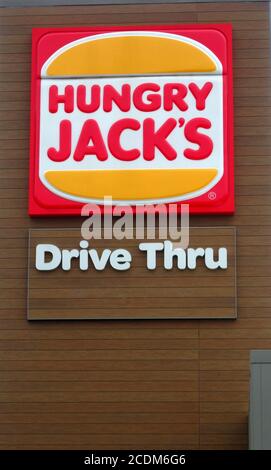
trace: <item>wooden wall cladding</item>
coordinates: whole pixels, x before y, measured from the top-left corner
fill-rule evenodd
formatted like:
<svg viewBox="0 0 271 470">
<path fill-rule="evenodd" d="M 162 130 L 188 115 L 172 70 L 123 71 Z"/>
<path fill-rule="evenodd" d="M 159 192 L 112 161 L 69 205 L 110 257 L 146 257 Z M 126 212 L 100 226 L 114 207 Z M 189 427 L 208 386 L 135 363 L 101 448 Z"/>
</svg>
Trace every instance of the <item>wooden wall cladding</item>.
<svg viewBox="0 0 271 470">
<path fill-rule="evenodd" d="M 35 8 L 7 8 L 1 10 L 0 94 L 1 99 L 0 194 L 1 257 L 0 274 L 1 291 L 0 318 L 0 448 L 7 449 L 145 448 L 230 449 L 247 449 L 247 435 L 249 356 L 250 349 L 271 348 L 271 304 L 270 291 L 271 239 L 270 235 L 271 213 L 271 179 L 269 6 L 268 2 L 206 3 L 149 5 Z M 199 320 L 27 322 L 26 313 L 28 228 L 79 227 L 79 219 L 30 219 L 27 215 L 27 197 L 28 183 L 31 27 L 46 26 L 167 23 L 215 22 L 231 22 L 233 26 L 235 118 L 236 213 L 233 217 L 192 217 L 193 226 L 237 226 L 238 320 Z"/>
<path fill-rule="evenodd" d="M 170 271 L 163 267 L 164 251 L 157 254 L 157 269 L 148 271 L 146 252 L 139 251 L 139 245 L 142 240 L 90 240 L 89 249 L 96 249 L 100 258 L 104 249 L 114 250 L 120 248 L 126 249 L 132 255 L 131 268 L 125 271 L 116 271 L 108 263 L 104 270 L 97 271 L 90 261 L 88 271 L 80 271 L 78 260 L 73 260 L 70 271 L 65 271 L 60 267 L 50 271 L 40 271 L 36 269 L 36 247 L 40 244 L 53 244 L 61 250 L 80 248 L 81 233 L 79 229 L 67 230 L 30 230 L 29 245 L 28 294 L 28 320 L 79 319 L 153 319 L 188 318 L 237 318 L 236 295 L 235 230 L 231 227 L 220 228 L 192 227 L 190 231 L 189 248 L 205 248 L 212 247 L 214 251 L 214 259 L 217 260 L 219 247 L 227 248 L 228 268 L 211 270 L 206 267 L 203 259 L 198 259 L 196 269 L 178 270 L 176 258 Z M 151 239 L 144 242 L 151 243 Z M 155 241 L 159 241 L 158 235 Z"/>
</svg>

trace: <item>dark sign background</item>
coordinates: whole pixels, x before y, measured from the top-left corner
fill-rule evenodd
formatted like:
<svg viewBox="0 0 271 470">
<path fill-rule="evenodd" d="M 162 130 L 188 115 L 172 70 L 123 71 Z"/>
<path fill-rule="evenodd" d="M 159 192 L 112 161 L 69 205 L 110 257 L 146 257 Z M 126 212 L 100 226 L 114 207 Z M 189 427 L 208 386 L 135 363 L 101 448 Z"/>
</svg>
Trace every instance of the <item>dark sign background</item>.
<svg viewBox="0 0 271 470">
<path fill-rule="evenodd" d="M 188 318 L 237 318 L 236 294 L 235 229 L 230 227 L 212 228 L 190 228 L 189 248 L 213 247 L 215 261 L 219 247 L 227 247 L 228 269 L 209 270 L 202 259 L 198 259 L 196 269 L 179 270 L 175 258 L 172 270 L 166 270 L 163 266 L 163 251 L 157 254 L 157 266 L 155 270 L 147 270 L 147 254 L 138 249 L 141 240 L 90 240 L 89 249 L 96 249 L 100 257 L 104 249 L 114 250 L 120 248 L 128 250 L 132 257 L 130 269 L 125 271 L 114 270 L 108 263 L 104 270 L 97 272 L 90 262 L 88 271 L 81 271 L 78 266 L 78 260 L 72 260 L 70 271 L 65 271 L 60 267 L 51 271 L 38 271 L 35 266 L 37 244 L 52 244 L 61 249 L 79 249 L 79 243 L 82 238 L 79 230 L 31 230 L 29 236 L 28 306 L 28 320 L 79 319 L 153 319 Z M 160 241 L 158 235 L 156 240 L 142 240 L 146 243 Z"/>
</svg>

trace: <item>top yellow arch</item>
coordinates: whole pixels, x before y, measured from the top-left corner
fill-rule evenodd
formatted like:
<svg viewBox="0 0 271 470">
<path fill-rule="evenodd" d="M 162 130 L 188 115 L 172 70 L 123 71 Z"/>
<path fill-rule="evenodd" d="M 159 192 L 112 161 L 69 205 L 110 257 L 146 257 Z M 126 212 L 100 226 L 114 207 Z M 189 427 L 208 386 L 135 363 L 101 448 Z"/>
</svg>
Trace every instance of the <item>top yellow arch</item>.
<svg viewBox="0 0 271 470">
<path fill-rule="evenodd" d="M 195 73 L 214 73 L 219 69 L 212 53 L 208 53 L 208 48 L 204 50 L 196 45 L 194 41 L 176 36 L 170 37 L 140 33 L 126 36 L 124 32 L 121 36 L 101 37 L 95 36 L 70 44 L 52 56 L 45 65 L 42 76 L 47 77 L 109 76 L 116 75 L 137 75 Z"/>
</svg>

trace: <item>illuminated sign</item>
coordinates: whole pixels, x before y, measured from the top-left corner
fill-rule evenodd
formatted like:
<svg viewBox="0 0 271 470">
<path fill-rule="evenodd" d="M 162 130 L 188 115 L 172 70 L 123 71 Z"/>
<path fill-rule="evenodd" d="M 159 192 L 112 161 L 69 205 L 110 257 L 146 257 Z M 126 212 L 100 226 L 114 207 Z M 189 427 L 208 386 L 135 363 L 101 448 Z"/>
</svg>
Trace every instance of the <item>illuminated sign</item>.
<svg viewBox="0 0 271 470">
<path fill-rule="evenodd" d="M 234 209 L 233 180 L 231 44 L 231 27 L 224 25 L 191 25 L 187 26 L 173 26 L 97 29 L 37 29 L 33 34 L 32 104 L 31 118 L 30 215 L 77 215 L 85 203 L 103 204 L 106 196 L 112 197 L 113 204 L 132 205 L 187 202 L 192 213 L 232 213 Z"/>
</svg>

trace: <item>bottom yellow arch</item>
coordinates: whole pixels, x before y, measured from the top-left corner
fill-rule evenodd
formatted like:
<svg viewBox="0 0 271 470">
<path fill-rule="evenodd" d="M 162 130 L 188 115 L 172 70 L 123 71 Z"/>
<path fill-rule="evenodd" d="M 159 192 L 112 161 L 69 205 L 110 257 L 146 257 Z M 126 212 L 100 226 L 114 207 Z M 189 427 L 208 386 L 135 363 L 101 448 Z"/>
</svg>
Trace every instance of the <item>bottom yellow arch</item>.
<svg viewBox="0 0 271 470">
<path fill-rule="evenodd" d="M 49 184 L 62 193 L 84 199 L 101 200 L 106 196 L 112 196 L 112 200 L 123 201 L 137 201 L 167 199 L 185 195 L 201 189 L 209 184 L 217 175 L 217 169 L 211 168 L 206 169 L 179 169 L 169 170 L 165 169 L 143 170 L 50 170 L 45 173 L 45 177 Z"/>
</svg>

